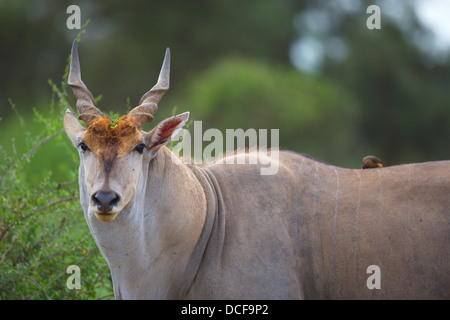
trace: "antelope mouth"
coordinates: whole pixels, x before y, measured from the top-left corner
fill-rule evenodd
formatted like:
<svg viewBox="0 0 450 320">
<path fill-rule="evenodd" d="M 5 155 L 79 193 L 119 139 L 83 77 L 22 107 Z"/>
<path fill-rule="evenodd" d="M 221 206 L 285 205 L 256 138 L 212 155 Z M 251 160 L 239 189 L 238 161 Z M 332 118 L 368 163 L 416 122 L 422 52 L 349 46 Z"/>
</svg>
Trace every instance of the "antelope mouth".
<svg viewBox="0 0 450 320">
<path fill-rule="evenodd" d="M 109 222 L 115 219 L 118 213 L 119 212 L 111 212 L 105 213 L 100 211 L 94 210 L 94 212 L 97 218 L 103 222 Z"/>
</svg>

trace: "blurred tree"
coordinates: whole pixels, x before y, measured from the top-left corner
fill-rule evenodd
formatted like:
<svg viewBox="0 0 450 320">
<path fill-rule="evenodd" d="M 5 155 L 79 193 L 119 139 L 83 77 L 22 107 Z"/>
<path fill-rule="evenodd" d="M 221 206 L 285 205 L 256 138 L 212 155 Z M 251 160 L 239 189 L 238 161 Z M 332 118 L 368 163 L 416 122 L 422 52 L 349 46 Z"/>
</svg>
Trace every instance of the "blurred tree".
<svg viewBox="0 0 450 320">
<path fill-rule="evenodd" d="M 127 96 L 133 105 L 137 104 L 142 94 L 154 84 L 166 47 L 171 47 L 173 56 L 172 89 L 176 90 L 187 75 L 206 69 L 214 60 L 234 52 L 251 57 L 264 59 L 268 61 L 288 63 L 288 47 L 293 36 L 292 19 L 301 6 L 294 1 L 286 0 L 211 1 L 192 1 L 174 0 L 169 3 L 163 0 L 147 1 L 132 0 L 126 2 L 120 1 L 94 2 L 83 0 L 75 3 L 80 7 L 82 22 L 92 19 L 79 47 L 84 80 L 94 95 L 105 93 L 100 105 L 123 114 Z M 60 80 L 71 44 L 78 31 L 66 29 L 67 7 L 73 2 L 52 0 L 40 1 L 0 1 L 0 68 L 2 75 L 0 79 L 0 116 L 5 118 L 11 114 L 7 99 L 11 98 L 18 104 L 29 110 L 38 101 L 47 97 L 49 90 L 47 84 L 47 79 Z"/>
<path fill-rule="evenodd" d="M 0 1 L 0 8 L 0 107 L 0 116 L 5 119 L 12 114 L 7 98 L 10 98 L 21 106 L 21 110 L 31 112 L 32 107 L 40 100 L 48 97 L 51 91 L 47 83 L 48 79 L 61 79 L 69 50 L 62 45 L 65 33 L 64 27 L 55 27 L 55 17 L 61 16 L 65 17 L 65 9 L 63 1 L 35 1 L 25 0 L 23 1 Z"/>
<path fill-rule="evenodd" d="M 308 2 L 306 8 L 296 16 L 295 21 L 298 37 L 292 48 L 294 64 L 307 72 L 318 73 L 340 84 L 355 95 L 359 101 L 361 120 L 360 138 L 363 143 L 364 154 L 374 153 L 378 155 L 389 165 L 400 163 L 450 159 L 450 130 L 448 123 L 450 116 L 450 97 L 447 92 L 450 84 L 449 59 L 441 59 L 439 63 L 433 60 L 433 55 L 427 53 L 426 46 L 431 33 L 416 19 L 413 1 L 397 1 L 393 2 L 379 1 L 338 0 L 333 2 L 320 0 Z M 381 9 L 382 28 L 378 30 L 369 30 L 366 26 L 366 8 L 372 4 L 378 4 Z"/>
<path fill-rule="evenodd" d="M 385 24 L 381 32 L 377 34 L 361 29 L 350 34 L 348 38 L 350 45 L 357 48 L 351 50 L 349 57 L 343 64 L 328 71 L 336 79 L 340 79 L 347 88 L 356 94 L 363 107 L 361 111 L 362 119 L 362 132 L 369 142 L 368 150 L 374 150 L 391 164 L 407 162 L 415 162 L 436 160 L 449 158 L 450 129 L 448 125 L 450 117 L 450 97 L 448 93 L 448 87 L 450 83 L 448 66 L 436 66 L 431 67 L 425 64 L 417 49 L 405 40 L 403 36 L 393 25 Z"/>
<path fill-rule="evenodd" d="M 201 119 L 203 123 L 203 131 L 211 127 L 220 129 L 225 133 L 225 128 L 260 129 L 280 128 L 280 147 L 306 153 L 335 165 L 348 166 L 359 166 L 361 159 L 355 156 L 359 147 L 358 134 L 358 108 L 357 101 L 351 95 L 341 88 L 321 77 L 312 77 L 300 74 L 291 68 L 272 66 L 259 62 L 236 57 L 221 60 L 205 72 L 190 81 L 179 101 L 189 110 L 194 120 Z"/>
</svg>

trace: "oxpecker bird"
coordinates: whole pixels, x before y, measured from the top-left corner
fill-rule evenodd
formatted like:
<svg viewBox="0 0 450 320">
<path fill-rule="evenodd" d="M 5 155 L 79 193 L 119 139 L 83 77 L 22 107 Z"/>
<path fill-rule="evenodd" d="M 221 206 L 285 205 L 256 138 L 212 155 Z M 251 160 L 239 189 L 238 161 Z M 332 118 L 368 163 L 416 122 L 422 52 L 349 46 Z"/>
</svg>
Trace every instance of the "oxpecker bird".
<svg viewBox="0 0 450 320">
<path fill-rule="evenodd" d="M 382 161 L 376 157 L 371 155 L 363 158 L 363 165 L 362 169 L 363 169 L 382 168 L 383 166 Z"/>
</svg>

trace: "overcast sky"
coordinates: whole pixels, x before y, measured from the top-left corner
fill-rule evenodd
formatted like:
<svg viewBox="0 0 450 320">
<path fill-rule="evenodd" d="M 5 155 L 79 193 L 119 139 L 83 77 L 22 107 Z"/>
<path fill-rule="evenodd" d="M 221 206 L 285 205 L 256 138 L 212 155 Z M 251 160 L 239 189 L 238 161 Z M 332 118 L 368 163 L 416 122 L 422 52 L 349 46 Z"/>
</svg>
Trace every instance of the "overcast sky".
<svg viewBox="0 0 450 320">
<path fill-rule="evenodd" d="M 404 14 L 404 2 L 413 0 L 378 0 L 381 13 L 381 27 L 385 18 L 396 23 L 399 28 L 410 35 L 409 39 L 413 42 L 435 62 L 440 63 L 448 62 L 450 47 L 450 0 L 414 0 L 414 7 L 417 17 L 424 26 L 431 31 L 432 37 L 425 37 L 420 33 L 415 33 L 411 28 L 410 22 Z M 327 13 L 319 10 L 314 10 L 300 13 L 294 21 L 294 25 L 300 30 L 309 30 L 309 34 L 305 34 L 291 45 L 290 55 L 292 63 L 299 69 L 307 73 L 315 73 L 319 70 L 325 56 L 337 61 L 341 61 L 346 58 L 348 51 L 347 44 L 338 38 L 327 38 L 325 43 L 322 39 L 316 37 L 314 34 L 327 33 L 331 27 Z M 359 0 L 333 0 L 332 4 L 341 10 L 351 12 L 359 12 L 368 16 L 365 9 Z"/>
<path fill-rule="evenodd" d="M 418 17 L 424 25 L 430 28 L 433 32 L 435 36 L 434 43 L 435 47 L 440 51 L 444 51 L 450 49 L 450 0 L 417 0 L 416 9 L 416 13 Z"/>
</svg>

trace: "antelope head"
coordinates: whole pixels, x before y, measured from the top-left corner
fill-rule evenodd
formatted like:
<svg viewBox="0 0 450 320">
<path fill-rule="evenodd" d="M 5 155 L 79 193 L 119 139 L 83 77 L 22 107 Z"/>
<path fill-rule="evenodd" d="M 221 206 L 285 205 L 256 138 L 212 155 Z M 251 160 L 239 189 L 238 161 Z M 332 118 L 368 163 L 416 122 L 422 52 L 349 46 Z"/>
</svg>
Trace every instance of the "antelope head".
<svg viewBox="0 0 450 320">
<path fill-rule="evenodd" d="M 111 221 L 126 207 L 133 201 L 146 164 L 154 158 L 161 147 L 169 142 L 171 138 L 187 121 L 189 116 L 188 112 L 161 121 L 158 125 L 148 132 L 141 130 L 144 123 L 153 121 L 153 116 L 158 108 L 158 103 L 169 87 L 170 59 L 170 52 L 167 48 L 157 84 L 141 97 L 140 104 L 118 120 L 114 120 L 102 113 L 94 104 L 94 98 L 81 79 L 81 75 L 77 49 L 77 41 L 75 40 L 72 48 L 70 69 L 68 82 L 77 101 L 76 106 L 79 113 L 78 119 L 73 112 L 67 110 L 64 119 L 64 127 L 70 139 L 79 152 L 80 160 L 80 185 L 86 188 L 89 199 L 84 200 L 89 203 L 89 211 L 93 212 L 99 220 L 106 222 Z M 84 121 L 87 127 L 83 127 L 77 119 Z"/>
</svg>

